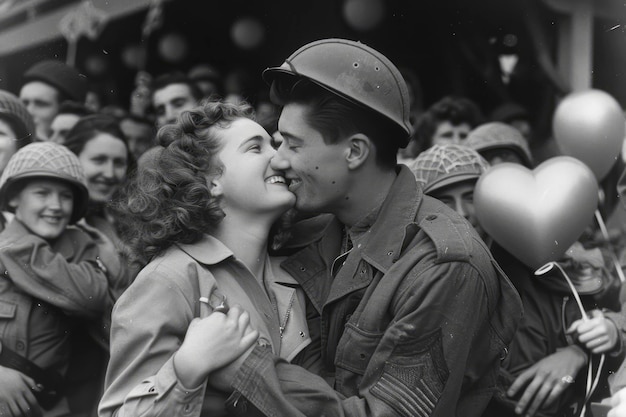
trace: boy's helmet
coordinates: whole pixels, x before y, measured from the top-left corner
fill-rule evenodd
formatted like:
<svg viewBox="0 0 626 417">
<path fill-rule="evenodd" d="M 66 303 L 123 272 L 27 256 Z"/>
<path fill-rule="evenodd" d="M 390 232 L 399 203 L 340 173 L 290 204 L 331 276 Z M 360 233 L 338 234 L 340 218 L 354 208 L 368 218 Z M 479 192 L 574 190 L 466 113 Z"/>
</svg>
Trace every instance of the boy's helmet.
<svg viewBox="0 0 626 417">
<path fill-rule="evenodd" d="M 447 144 L 445 145 L 435 145 L 421 153 L 417 158 L 406 164 L 415 176 L 419 184 L 422 185 L 424 193 L 428 194 L 445 187 L 462 182 L 471 180 L 476 181 L 489 169 L 489 164 L 479 153 L 472 149 L 462 145 Z"/>
<path fill-rule="evenodd" d="M 509 149 L 516 153 L 522 160 L 525 166 L 529 168 L 533 166 L 531 151 L 526 140 L 516 128 L 507 124 L 499 122 L 492 122 L 480 125 L 471 131 L 465 141 L 467 146 L 482 154 L 487 151 L 497 149 Z"/>
<path fill-rule="evenodd" d="M 359 42 L 342 39 L 324 39 L 304 45 L 287 58 L 281 66 L 268 68 L 263 73 L 263 78 L 269 84 L 285 80 L 289 77 L 303 77 L 349 101 L 372 110 L 388 119 L 401 129 L 403 140 L 398 144 L 402 148 L 408 144 L 411 127 L 409 120 L 410 102 L 407 86 L 400 72 L 394 64 L 381 53 Z"/>
<path fill-rule="evenodd" d="M 22 148 L 12 156 L 0 179 L 0 210 L 12 210 L 7 204 L 17 190 L 26 179 L 39 178 L 47 178 L 67 181 L 75 191 L 74 196 L 74 209 L 69 223 L 74 223 L 84 216 L 88 205 L 88 192 L 85 175 L 81 164 L 77 156 L 64 146 L 50 142 L 36 142 Z"/>
</svg>

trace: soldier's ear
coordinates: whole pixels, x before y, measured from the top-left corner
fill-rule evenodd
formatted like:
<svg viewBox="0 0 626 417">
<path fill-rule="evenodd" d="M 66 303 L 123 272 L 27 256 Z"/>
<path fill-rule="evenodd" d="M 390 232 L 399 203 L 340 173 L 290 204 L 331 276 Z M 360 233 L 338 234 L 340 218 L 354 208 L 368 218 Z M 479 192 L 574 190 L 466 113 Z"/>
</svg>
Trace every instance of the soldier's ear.
<svg viewBox="0 0 626 417">
<path fill-rule="evenodd" d="M 357 133 L 348 138 L 348 146 L 346 150 L 346 159 L 349 169 L 353 170 L 363 165 L 370 155 L 373 145 L 369 137 L 361 133 Z"/>
</svg>

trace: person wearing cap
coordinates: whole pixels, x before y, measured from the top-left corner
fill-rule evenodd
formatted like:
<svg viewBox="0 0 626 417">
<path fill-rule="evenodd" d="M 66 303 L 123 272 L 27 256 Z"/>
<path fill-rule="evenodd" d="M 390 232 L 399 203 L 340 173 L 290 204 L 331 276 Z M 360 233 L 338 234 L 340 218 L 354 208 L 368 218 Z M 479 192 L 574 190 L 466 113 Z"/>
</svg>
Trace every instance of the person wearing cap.
<svg viewBox="0 0 626 417">
<path fill-rule="evenodd" d="M 459 145 L 436 145 L 422 153 L 408 165 L 427 194 L 439 199 L 463 216 L 477 229 L 485 241 L 489 243 L 495 258 L 519 291 L 524 305 L 524 317 L 509 348 L 509 355 L 504 359 L 501 371 L 501 388 L 483 417 L 500 417 L 522 415 L 560 416 L 575 402 L 585 381 L 576 376 L 583 367 L 592 351 L 574 345 L 572 340 L 567 340 L 566 327 L 573 323 L 590 328 L 596 325 L 598 332 L 602 327 L 594 316 L 593 323 L 575 322 L 582 315 L 576 308 L 569 288 L 562 278 L 553 274 L 540 278 L 533 277 L 533 272 L 491 240 L 478 221 L 473 203 L 473 194 L 477 181 L 489 168 L 487 161 L 473 149 Z M 575 245 L 561 262 L 573 279 L 585 306 L 592 307 L 600 302 L 595 298 L 603 289 L 603 279 L 596 279 L 594 275 L 603 269 L 601 256 L 594 252 L 585 253 L 583 248 Z M 577 274 L 577 267 L 595 273 Z M 568 331 L 574 333 L 576 325 Z"/>
<path fill-rule="evenodd" d="M 0 279 L 0 309 L 3 321 L 0 325 L 0 408 L 4 414 L 19 416 L 37 415 L 54 416 L 68 414 L 69 408 L 66 397 L 64 378 L 72 354 L 69 339 L 76 319 L 96 319 L 102 315 L 109 301 L 107 268 L 100 258 L 100 251 L 89 235 L 74 225 L 81 219 L 87 209 L 88 193 L 82 168 L 76 156 L 64 147 L 54 143 L 46 142 L 30 144 L 20 149 L 10 160 L 0 179 L 0 209 L 12 212 L 15 217 L 0 234 L 0 269 L 4 271 Z"/>
<path fill-rule="evenodd" d="M 491 241 L 489 237 L 482 228 L 476 216 L 473 200 L 474 190 L 476 183 L 482 174 L 487 171 L 490 165 L 484 158 L 475 151 L 466 146 L 448 144 L 450 145 L 435 145 L 423 152 L 415 159 L 407 164 L 426 194 L 440 200 L 466 219 L 478 233 L 483 240 L 489 245 Z"/>
<path fill-rule="evenodd" d="M 501 104 L 492 110 L 489 119 L 494 122 L 500 122 L 511 126 L 517 130 L 528 143 L 532 142 L 533 136 L 533 128 L 528 111 L 518 103 L 509 101 Z"/>
<path fill-rule="evenodd" d="M 513 127 L 501 122 L 489 122 L 478 126 L 471 131 L 466 140 L 465 144 L 479 153 L 492 165 L 504 162 L 509 162 L 521 164 L 527 168 L 533 168 L 533 161 L 530 149 L 527 142 L 518 130 Z"/>
<path fill-rule="evenodd" d="M 32 118 L 17 96 L 5 90 L 0 90 L 0 175 L 2 174 L 10 159 L 19 149 L 31 142 L 35 134 L 35 127 Z M 0 212 L 0 232 L 4 229 L 10 214 L 6 213 Z"/>
<path fill-rule="evenodd" d="M 406 85 L 396 66 L 381 53 L 361 43 L 342 39 L 325 39 L 305 45 L 288 57 L 283 65 L 265 70 L 264 78 L 270 85 L 272 100 L 283 106 L 277 127 L 284 139 L 272 160 L 272 167 L 286 175 L 300 212 L 332 214 L 318 239 L 292 254 L 282 265 L 301 284 L 309 299 L 310 333 L 317 334 L 314 347 L 321 350 L 322 369 L 319 375 L 280 360 L 267 349 L 255 347 L 235 373 L 213 376 L 224 379 L 235 391 L 228 403 L 238 412 L 253 405 L 266 415 L 419 416 L 480 416 L 495 389 L 497 368 L 521 316 L 521 304 L 514 289 L 498 271 L 487 247 L 467 221 L 440 202 L 423 194 L 409 168 L 396 164 L 397 150 L 408 143 L 410 103 Z"/>
<path fill-rule="evenodd" d="M 32 118 L 17 96 L 5 90 L 0 90 L 0 175 L 15 152 L 24 146 L 32 142 L 35 132 L 35 127 Z"/>
<path fill-rule="evenodd" d="M 51 133 L 50 126 L 59 109 L 62 102 L 70 100 L 84 104 L 87 92 L 87 82 L 86 77 L 82 75 L 74 68 L 56 60 L 45 60 L 37 63 L 26 71 L 23 78 L 23 83 L 19 95 L 20 99 L 34 120 L 38 140 L 48 140 Z"/>
</svg>

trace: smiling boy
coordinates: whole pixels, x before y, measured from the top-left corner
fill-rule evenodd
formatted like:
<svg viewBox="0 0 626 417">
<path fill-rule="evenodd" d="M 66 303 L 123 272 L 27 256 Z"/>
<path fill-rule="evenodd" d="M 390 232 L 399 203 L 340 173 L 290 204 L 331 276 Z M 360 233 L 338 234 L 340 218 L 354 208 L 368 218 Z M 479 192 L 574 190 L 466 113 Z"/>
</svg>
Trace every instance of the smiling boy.
<svg viewBox="0 0 626 417">
<path fill-rule="evenodd" d="M 44 416 L 68 412 L 69 408 L 63 393 L 63 376 L 67 368 L 71 353 L 69 345 L 72 324 L 70 316 L 96 318 L 102 315 L 108 301 L 108 287 L 106 269 L 100 261 L 97 246 L 85 232 L 71 225 L 83 217 L 87 207 L 88 194 L 83 171 L 77 157 L 63 146 L 50 142 L 41 142 L 25 146 L 13 156 L 0 178 L 0 209 L 14 213 L 14 218 L 0 234 L 0 269 L 5 272 L 0 278 L 0 310 L 3 319 L 0 323 L 0 386 L 2 390 L 0 408 L 15 416 L 34 415 L 42 412 Z"/>
</svg>

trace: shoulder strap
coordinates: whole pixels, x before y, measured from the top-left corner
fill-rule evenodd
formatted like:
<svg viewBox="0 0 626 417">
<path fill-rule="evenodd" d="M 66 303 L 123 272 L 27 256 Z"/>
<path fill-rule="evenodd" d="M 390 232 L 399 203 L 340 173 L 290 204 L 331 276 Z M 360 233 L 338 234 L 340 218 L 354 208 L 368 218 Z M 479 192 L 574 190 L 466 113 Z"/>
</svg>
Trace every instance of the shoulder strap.
<svg viewBox="0 0 626 417">
<path fill-rule="evenodd" d="M 436 248 L 438 262 L 456 261 L 458 260 L 465 261 L 469 259 L 472 248 L 472 231 L 467 223 L 449 214 L 446 206 L 427 196 L 424 196 L 421 206 L 416 215 L 416 222 L 419 226 L 430 238 Z"/>
</svg>

